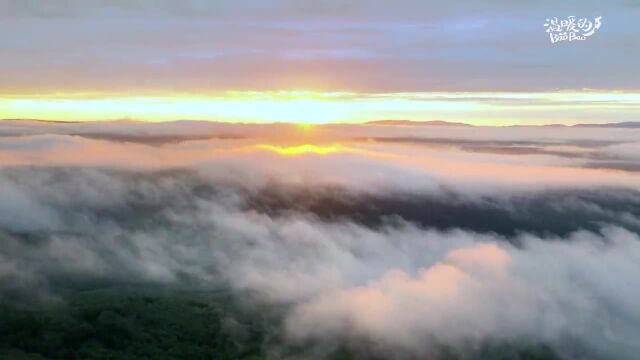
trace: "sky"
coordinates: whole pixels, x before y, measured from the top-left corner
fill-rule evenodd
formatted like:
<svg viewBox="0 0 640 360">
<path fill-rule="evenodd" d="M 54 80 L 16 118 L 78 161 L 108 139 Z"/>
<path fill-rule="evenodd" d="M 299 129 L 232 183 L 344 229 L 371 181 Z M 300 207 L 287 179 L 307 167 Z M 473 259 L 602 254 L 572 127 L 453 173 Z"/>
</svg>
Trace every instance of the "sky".
<svg viewBox="0 0 640 360">
<path fill-rule="evenodd" d="M 332 1 L 289 0 L 219 1 L 117 1 L 78 0 L 44 1 L 0 0 L 0 118 L 24 118 L 54 120 L 96 120 L 131 119 L 162 121 L 185 119 L 242 122 L 360 122 L 385 119 L 444 120 L 489 125 L 637 121 L 640 107 L 640 50 L 638 46 L 640 3 L 632 0 L 603 1 L 455 1 L 403 0 L 391 2 L 378 0 Z M 602 27 L 585 41 L 551 43 L 544 26 L 546 18 L 571 16 L 590 18 L 602 16 Z"/>
</svg>

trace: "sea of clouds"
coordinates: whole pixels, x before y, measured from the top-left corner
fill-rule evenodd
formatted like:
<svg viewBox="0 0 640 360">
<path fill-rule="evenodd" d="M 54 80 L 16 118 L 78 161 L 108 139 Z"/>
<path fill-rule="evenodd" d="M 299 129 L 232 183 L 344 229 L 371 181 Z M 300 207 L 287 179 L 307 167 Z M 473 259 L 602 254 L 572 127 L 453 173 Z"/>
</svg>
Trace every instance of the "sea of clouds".
<svg viewBox="0 0 640 360">
<path fill-rule="evenodd" d="M 512 127 L 502 128 L 328 125 L 309 128 L 290 125 L 232 125 L 190 122 L 155 124 L 128 122 L 65 124 L 9 121 L 0 124 L 0 297 L 1 301 L 39 302 L 60 301 L 65 291 L 123 284 L 157 284 L 180 287 L 228 287 L 267 303 L 286 307 L 283 331 L 291 343 L 332 344 L 340 341 L 366 345 L 389 357 L 429 357 L 441 344 L 468 349 L 488 341 L 526 341 L 545 344 L 564 357 L 633 359 L 640 349 L 640 176 L 640 130 Z"/>
</svg>

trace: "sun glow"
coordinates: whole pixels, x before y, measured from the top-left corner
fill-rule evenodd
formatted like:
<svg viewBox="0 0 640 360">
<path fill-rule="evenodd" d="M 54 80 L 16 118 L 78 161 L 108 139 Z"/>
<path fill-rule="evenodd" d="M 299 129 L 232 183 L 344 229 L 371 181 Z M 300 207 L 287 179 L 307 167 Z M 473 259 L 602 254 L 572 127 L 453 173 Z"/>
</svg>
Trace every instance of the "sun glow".
<svg viewBox="0 0 640 360">
<path fill-rule="evenodd" d="M 152 96 L 126 96 L 114 94 L 90 94 L 0 95 L 0 119 L 31 119 L 73 121 L 131 119 L 151 121 L 194 120 L 258 123 L 283 122 L 305 124 L 338 123 L 359 123 L 374 120 L 398 119 L 407 120 L 442 120 L 487 125 L 558 123 L 568 124 L 582 121 L 585 117 L 608 120 L 612 111 L 623 112 L 630 117 L 640 115 L 640 93 L 603 93 L 591 91 L 573 92 L 505 93 L 446 93 L 442 92 L 388 93 L 319 92 L 311 91 L 231 91 L 226 93 L 195 95 L 171 94 Z M 302 130 L 312 130 L 311 126 Z"/>
<path fill-rule="evenodd" d="M 263 144 L 255 146 L 258 149 L 271 151 L 281 155 L 290 156 L 295 156 L 308 154 L 312 154 L 325 155 L 333 153 L 349 151 L 349 148 L 341 145 L 320 145 L 308 144 L 293 146 L 280 146 L 268 144 Z"/>
</svg>

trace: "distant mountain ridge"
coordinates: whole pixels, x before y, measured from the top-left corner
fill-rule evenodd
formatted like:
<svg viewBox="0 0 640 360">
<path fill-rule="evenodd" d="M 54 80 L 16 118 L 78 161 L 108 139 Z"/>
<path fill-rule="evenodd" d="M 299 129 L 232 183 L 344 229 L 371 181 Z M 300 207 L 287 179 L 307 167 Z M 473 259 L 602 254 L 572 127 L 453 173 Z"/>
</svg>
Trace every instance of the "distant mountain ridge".
<svg viewBox="0 0 640 360">
<path fill-rule="evenodd" d="M 364 123 L 370 125 L 399 125 L 422 126 L 474 126 L 474 125 L 463 123 L 457 122 L 453 122 L 438 120 L 425 121 L 403 120 L 377 120 Z"/>
<path fill-rule="evenodd" d="M 481 126 L 457 122 L 451 122 L 439 120 L 425 121 L 403 120 L 377 120 L 375 121 L 370 121 L 364 124 L 369 125 L 405 126 L 445 126 L 455 127 L 457 126 L 466 127 Z M 601 124 L 587 123 L 581 123 L 572 125 L 558 124 L 528 125 L 511 125 L 515 127 L 527 126 L 542 127 L 566 127 L 589 128 L 640 128 L 640 122 L 621 122 L 617 123 L 605 123 Z"/>
<path fill-rule="evenodd" d="M 154 123 L 145 121 L 128 119 L 122 120 L 87 121 L 63 121 L 32 119 L 0 119 L 0 124 L 4 122 L 8 123 L 27 124 L 31 123 L 36 124 L 58 124 L 62 125 L 69 124 L 118 124 L 123 125 L 127 124 L 138 125 L 161 124 L 167 125 L 172 124 L 190 125 L 194 126 L 203 125 L 221 124 L 226 125 L 247 125 L 252 123 L 240 123 L 199 120 L 178 120 Z M 470 124 L 459 122 L 453 122 L 441 120 L 429 120 L 425 121 L 409 120 L 375 120 L 362 123 L 366 125 L 401 126 L 464 127 L 479 127 L 486 126 L 491 127 L 491 125 Z M 580 123 L 571 125 L 559 124 L 521 125 L 510 125 L 506 127 L 555 127 L 560 128 L 564 127 L 587 128 L 623 128 L 640 129 L 640 121 L 626 121 L 628 122 L 606 123 L 599 124 L 595 123 Z M 274 122 L 261 125 L 284 125 L 293 123 L 279 122 Z"/>
<path fill-rule="evenodd" d="M 571 127 L 578 127 L 599 128 L 640 128 L 640 122 L 621 122 L 617 123 L 613 123 L 595 124 L 576 124 Z"/>
</svg>

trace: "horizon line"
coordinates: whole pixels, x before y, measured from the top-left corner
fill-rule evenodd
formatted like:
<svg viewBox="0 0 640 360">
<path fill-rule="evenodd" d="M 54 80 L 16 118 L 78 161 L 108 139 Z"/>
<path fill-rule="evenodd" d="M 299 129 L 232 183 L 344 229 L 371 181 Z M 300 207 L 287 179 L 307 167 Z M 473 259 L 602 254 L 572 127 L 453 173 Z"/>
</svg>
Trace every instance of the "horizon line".
<svg viewBox="0 0 640 360">
<path fill-rule="evenodd" d="M 503 125 L 481 124 L 477 124 L 460 121 L 432 120 L 381 119 L 377 120 L 368 120 L 361 122 L 333 122 L 313 123 L 289 121 L 254 122 L 238 121 L 228 121 L 193 119 L 151 120 L 122 118 L 116 119 L 72 120 L 59 120 L 35 118 L 2 118 L 0 122 L 10 121 L 19 122 L 34 122 L 54 124 L 80 124 L 103 123 L 123 123 L 127 122 L 145 124 L 161 124 L 187 122 L 192 122 L 231 125 L 282 125 L 305 126 L 365 125 L 368 126 L 416 126 L 447 127 L 492 127 L 496 128 L 503 127 L 562 127 L 566 128 L 575 127 L 616 127 L 616 125 L 635 125 L 631 128 L 640 128 L 640 121 L 626 121 L 595 123 L 584 123 L 564 124 L 560 123 L 540 124 L 507 124 Z"/>
</svg>

